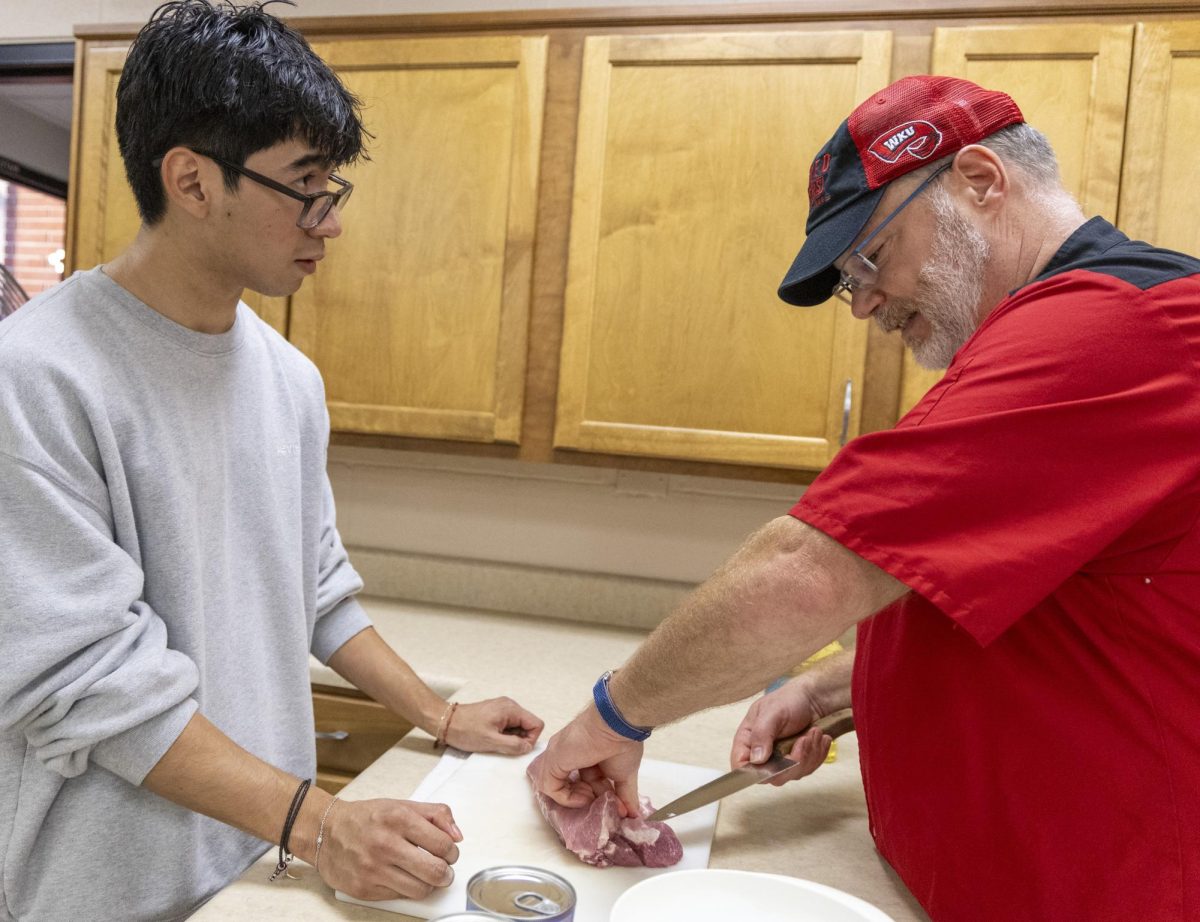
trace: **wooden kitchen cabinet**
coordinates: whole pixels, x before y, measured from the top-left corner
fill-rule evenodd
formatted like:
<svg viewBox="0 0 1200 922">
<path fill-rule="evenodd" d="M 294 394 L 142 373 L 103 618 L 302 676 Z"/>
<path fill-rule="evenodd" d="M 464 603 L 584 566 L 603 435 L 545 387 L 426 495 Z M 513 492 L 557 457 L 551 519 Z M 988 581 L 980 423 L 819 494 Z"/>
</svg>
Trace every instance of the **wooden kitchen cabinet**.
<svg viewBox="0 0 1200 922">
<path fill-rule="evenodd" d="M 1073 24 L 1069 29 L 1058 25 L 1029 25 L 1005 27 L 938 28 L 934 33 L 932 73 L 964 78 L 990 88 L 1002 89 L 1014 98 L 1028 122 L 1047 136 L 1057 155 L 1064 185 L 1079 201 L 1085 213 L 1117 222 L 1127 98 L 1135 28 L 1130 24 Z M 906 349 L 900 412 L 909 410 L 943 374 L 918 367 Z"/>
<path fill-rule="evenodd" d="M 141 224 L 134 198 L 126 179 L 115 130 L 116 92 L 128 45 L 84 46 L 77 82 L 76 124 L 72 142 L 72 158 L 68 208 L 66 273 L 89 268 L 112 259 L 133 241 Z M 286 333 L 287 299 L 266 297 L 247 290 L 242 299 L 280 333 Z"/>
<path fill-rule="evenodd" d="M 356 691 L 331 686 L 313 685 L 314 718 L 317 735 L 317 784 L 330 793 L 336 793 L 357 775 L 381 756 L 412 729 L 413 725 L 399 717 L 377 702 Z"/>
<path fill-rule="evenodd" d="M 445 39 L 393 39 L 320 42 L 313 46 L 363 101 L 371 132 L 370 159 L 343 171 L 357 187 L 338 239 L 318 272 L 293 297 L 289 338 L 321 368 L 334 430 L 516 444 L 520 436 L 544 87 L 546 38 L 506 36 Z"/>
<path fill-rule="evenodd" d="M 126 55 L 126 47 L 87 48 L 83 57 L 82 92 L 78 105 L 77 154 L 69 190 L 71 206 L 69 223 L 68 270 L 86 269 L 114 257 L 134 239 L 141 224 L 132 193 L 126 181 L 115 129 L 116 89 Z"/>
<path fill-rule="evenodd" d="M 912 365 L 897 341 L 831 305 L 799 310 L 779 302 L 774 291 L 803 240 L 808 162 L 852 107 L 873 90 L 910 73 L 951 73 L 1008 91 L 1057 148 L 1066 184 L 1089 214 L 1102 214 L 1131 235 L 1190 252 L 1200 251 L 1200 189 L 1190 176 L 1200 110 L 1200 12 L 1193 0 L 1062 0 L 1051 8 L 1039 0 L 940 0 L 919 10 L 882 0 L 861 0 L 839 22 L 819 0 L 780 4 L 296 18 L 292 20 L 365 102 L 371 159 L 347 170 L 358 189 L 324 263 L 292 299 L 246 299 L 317 363 L 325 378 L 335 442 L 711 476 L 807 483 L 849 436 L 891 426 L 939 376 Z M 115 85 L 134 26 L 81 26 L 67 248 L 70 269 L 101 263 L 132 238 L 138 224 L 112 132 Z"/>
<path fill-rule="evenodd" d="M 820 469 L 857 430 L 868 329 L 833 302 L 805 310 L 784 305 L 774 292 L 803 239 L 809 157 L 857 104 L 889 81 L 891 33 L 861 32 L 702 34 L 587 38 L 584 56 L 555 439 L 556 448 Z"/>
<path fill-rule="evenodd" d="M 1200 253 L 1200 184 L 1196 180 L 1197 149 L 1200 144 L 1200 22 L 1140 24 L 1137 28 L 1120 203 L 1120 226 L 1129 236 L 1194 255 Z"/>
</svg>

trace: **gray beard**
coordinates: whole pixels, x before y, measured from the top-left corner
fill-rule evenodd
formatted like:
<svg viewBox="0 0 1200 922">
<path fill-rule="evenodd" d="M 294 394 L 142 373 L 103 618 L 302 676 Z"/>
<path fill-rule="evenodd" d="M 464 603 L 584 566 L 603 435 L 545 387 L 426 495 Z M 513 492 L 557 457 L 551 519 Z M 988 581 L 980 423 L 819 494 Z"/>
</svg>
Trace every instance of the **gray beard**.
<svg viewBox="0 0 1200 922">
<path fill-rule="evenodd" d="M 924 368 L 935 370 L 947 368 L 957 352 L 977 328 L 983 289 L 983 272 L 990 255 L 989 242 L 955 208 L 949 196 L 942 188 L 936 186 L 930 190 L 929 205 L 937 220 L 930 258 L 919 274 L 914 299 L 895 299 L 888 304 L 886 314 L 876 314 L 877 323 L 887 332 L 900 328 L 913 313 L 922 313 L 931 328 L 924 341 L 914 342 L 905 333 L 905 344 L 911 349 L 915 361 Z"/>
</svg>

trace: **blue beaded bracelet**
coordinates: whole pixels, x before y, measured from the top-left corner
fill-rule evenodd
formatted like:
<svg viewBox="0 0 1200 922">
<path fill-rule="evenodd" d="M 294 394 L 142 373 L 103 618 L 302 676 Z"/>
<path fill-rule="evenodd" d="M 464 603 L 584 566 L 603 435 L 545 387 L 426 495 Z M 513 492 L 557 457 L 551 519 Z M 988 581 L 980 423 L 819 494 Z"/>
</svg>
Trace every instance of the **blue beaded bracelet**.
<svg viewBox="0 0 1200 922">
<path fill-rule="evenodd" d="M 601 716 L 609 727 L 615 732 L 624 737 L 634 741 L 643 741 L 651 735 L 650 729 L 635 726 L 626 721 L 611 699 L 608 684 L 613 672 L 607 671 L 596 682 L 593 689 L 594 702 Z"/>
</svg>

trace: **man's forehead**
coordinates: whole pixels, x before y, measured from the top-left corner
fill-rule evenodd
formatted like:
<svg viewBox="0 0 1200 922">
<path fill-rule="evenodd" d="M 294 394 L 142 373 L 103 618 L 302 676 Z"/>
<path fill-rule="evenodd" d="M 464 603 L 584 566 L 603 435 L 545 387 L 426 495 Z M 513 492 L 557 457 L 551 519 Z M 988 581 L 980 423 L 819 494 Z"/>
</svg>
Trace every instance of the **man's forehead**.
<svg viewBox="0 0 1200 922">
<path fill-rule="evenodd" d="M 851 245 L 851 251 L 871 234 L 896 208 L 900 206 L 918 185 L 924 181 L 925 176 L 915 177 L 911 173 L 888 184 L 868 220 Z M 886 234 L 888 230 L 880 232 Z M 910 206 L 904 210 L 909 211 Z"/>
<path fill-rule="evenodd" d="M 330 169 L 334 165 L 328 156 L 305 141 L 293 139 L 281 142 L 256 152 L 251 156 L 263 163 L 267 163 L 284 170 L 297 171 L 315 167 L 319 169 Z"/>
<path fill-rule="evenodd" d="M 842 262 L 874 232 L 891 210 L 888 194 L 884 194 L 866 223 L 843 253 L 835 261 L 835 266 L 840 269 Z"/>
<path fill-rule="evenodd" d="M 840 271 L 846 258 L 868 238 L 905 199 L 922 180 L 904 176 L 888 184 L 867 221 L 849 245 L 834 261 L 833 266 Z M 873 247 L 884 239 L 891 231 L 893 225 L 889 225 L 872 244 Z"/>
<path fill-rule="evenodd" d="M 322 152 L 310 148 L 292 160 L 289 166 L 298 169 L 313 167 L 317 167 L 323 169 L 332 168 L 333 164 L 327 155 Z"/>
</svg>

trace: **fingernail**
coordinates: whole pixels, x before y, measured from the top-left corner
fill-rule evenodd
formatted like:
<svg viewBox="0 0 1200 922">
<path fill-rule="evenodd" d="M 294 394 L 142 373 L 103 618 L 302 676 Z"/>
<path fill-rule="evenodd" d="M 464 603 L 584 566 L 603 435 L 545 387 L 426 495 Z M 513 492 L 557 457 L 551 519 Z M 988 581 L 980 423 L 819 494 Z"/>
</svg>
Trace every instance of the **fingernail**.
<svg viewBox="0 0 1200 922">
<path fill-rule="evenodd" d="M 452 822 L 451 827 L 453 833 L 461 839 L 463 836 L 462 832 L 456 824 Z"/>
<path fill-rule="evenodd" d="M 752 749 L 751 757 L 751 761 L 756 763 L 761 762 L 764 757 L 764 747 L 760 746 L 757 746 Z"/>
</svg>

